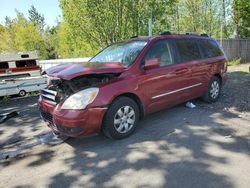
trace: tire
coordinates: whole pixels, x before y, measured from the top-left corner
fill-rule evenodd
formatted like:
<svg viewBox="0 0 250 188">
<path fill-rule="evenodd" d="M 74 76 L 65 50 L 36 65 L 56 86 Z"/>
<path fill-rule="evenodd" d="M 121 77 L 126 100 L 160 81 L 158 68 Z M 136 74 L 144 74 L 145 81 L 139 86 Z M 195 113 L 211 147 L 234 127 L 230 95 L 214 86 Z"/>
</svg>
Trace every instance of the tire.
<svg viewBox="0 0 250 188">
<path fill-rule="evenodd" d="M 220 95 L 221 89 L 221 82 L 219 78 L 215 76 L 211 79 L 211 80 L 209 84 L 207 92 L 202 96 L 204 97 L 202 97 L 205 102 L 209 103 L 213 103 L 217 101 Z"/>
<path fill-rule="evenodd" d="M 21 90 L 18 95 L 21 97 L 24 97 L 26 95 L 26 91 L 25 90 Z"/>
<path fill-rule="evenodd" d="M 138 106 L 135 101 L 130 98 L 126 97 L 121 97 L 117 99 L 110 105 L 103 122 L 102 130 L 105 136 L 114 139 L 121 139 L 125 138 L 129 136 L 135 131 L 137 123 L 138 123 L 139 119 L 139 110 Z"/>
</svg>

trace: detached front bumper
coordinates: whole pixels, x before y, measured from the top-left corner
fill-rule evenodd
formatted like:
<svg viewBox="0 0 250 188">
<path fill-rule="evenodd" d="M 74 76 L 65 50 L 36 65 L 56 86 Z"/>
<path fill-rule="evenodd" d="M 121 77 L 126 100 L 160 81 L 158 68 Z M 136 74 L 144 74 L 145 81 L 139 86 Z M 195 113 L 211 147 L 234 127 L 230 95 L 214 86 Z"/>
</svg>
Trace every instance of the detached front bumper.
<svg viewBox="0 0 250 188">
<path fill-rule="evenodd" d="M 39 103 L 40 112 L 42 118 L 55 133 L 67 136 L 74 137 L 82 136 L 87 135 L 94 133 L 98 133 L 101 129 L 103 119 L 106 112 L 107 108 L 90 108 L 83 110 L 62 110 L 56 106 L 53 105 L 45 102 L 46 101 L 43 101 Z"/>
</svg>

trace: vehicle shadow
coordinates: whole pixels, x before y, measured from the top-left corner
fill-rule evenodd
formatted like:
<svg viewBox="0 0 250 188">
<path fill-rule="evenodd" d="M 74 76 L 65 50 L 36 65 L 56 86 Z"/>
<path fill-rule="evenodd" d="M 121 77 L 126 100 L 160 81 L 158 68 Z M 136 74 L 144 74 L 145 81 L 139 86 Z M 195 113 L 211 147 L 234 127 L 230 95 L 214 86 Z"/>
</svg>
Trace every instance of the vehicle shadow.
<svg viewBox="0 0 250 188">
<path fill-rule="evenodd" d="M 214 163 L 225 166 L 229 165 L 229 157 L 226 152 L 230 152 L 235 154 L 250 155 L 250 149 L 249 140 L 243 137 L 232 136 L 234 130 L 223 126 L 223 125 L 214 121 L 213 114 L 221 111 L 215 110 L 210 111 L 199 109 L 189 109 L 179 106 L 172 109 L 159 112 L 149 116 L 141 122 L 135 134 L 128 138 L 123 140 L 113 141 L 100 136 L 94 136 L 86 138 L 74 139 L 70 139 L 66 143 L 73 147 L 74 151 L 73 157 L 65 159 L 64 163 L 69 166 L 71 170 L 77 172 L 76 176 L 65 173 L 61 173 L 53 177 L 50 186 L 59 186 L 67 187 L 71 186 L 100 187 L 126 187 L 126 185 L 134 187 L 234 187 L 234 182 L 225 174 L 211 170 L 211 168 L 215 168 Z M 220 156 L 209 152 L 210 149 L 209 144 L 216 148 L 221 148 L 225 153 Z M 226 141 L 226 136 L 231 136 L 230 142 Z M 229 117 L 236 117 L 232 113 Z M 219 141 L 213 138 L 219 137 Z M 199 116 L 203 113 L 203 117 Z"/>
</svg>

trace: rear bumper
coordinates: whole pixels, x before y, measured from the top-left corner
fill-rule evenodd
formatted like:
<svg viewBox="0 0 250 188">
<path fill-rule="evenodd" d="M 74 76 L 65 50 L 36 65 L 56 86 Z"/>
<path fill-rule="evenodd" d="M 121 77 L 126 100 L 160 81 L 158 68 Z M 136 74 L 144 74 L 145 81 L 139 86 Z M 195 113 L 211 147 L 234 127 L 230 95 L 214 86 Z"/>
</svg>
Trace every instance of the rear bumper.
<svg viewBox="0 0 250 188">
<path fill-rule="evenodd" d="M 62 110 L 53 105 L 47 103 L 43 101 L 39 103 L 39 106 L 42 118 L 47 124 L 55 133 L 67 136 L 74 137 L 82 136 L 91 134 L 99 132 L 101 129 L 103 118 L 106 112 L 107 108 L 91 108 L 83 110 Z"/>
</svg>

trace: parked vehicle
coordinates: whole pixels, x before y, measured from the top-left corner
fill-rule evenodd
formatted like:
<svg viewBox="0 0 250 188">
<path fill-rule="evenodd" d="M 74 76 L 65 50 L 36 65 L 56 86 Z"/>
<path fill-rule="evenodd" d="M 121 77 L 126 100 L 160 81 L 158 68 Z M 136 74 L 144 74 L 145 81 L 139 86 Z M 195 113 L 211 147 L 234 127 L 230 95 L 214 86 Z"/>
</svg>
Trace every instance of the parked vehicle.
<svg viewBox="0 0 250 188">
<path fill-rule="evenodd" d="M 118 139 L 124 138 L 130 135 L 134 132 L 139 120 L 147 114 L 185 102 L 196 98 L 201 97 L 207 102 L 212 103 L 217 101 L 220 95 L 221 89 L 226 80 L 225 75 L 227 68 L 227 59 L 215 40 L 205 35 L 199 36 L 189 34 L 183 35 L 173 35 L 167 32 L 161 35 L 150 38 L 146 37 L 137 37 L 130 40 L 113 44 L 102 51 L 86 63 L 74 65 L 64 65 L 51 68 L 46 71 L 47 75 L 51 78 L 50 84 L 47 89 L 42 90 L 39 100 L 39 105 L 42 118 L 55 133 L 75 137 L 100 132 L 111 138 Z"/>
<path fill-rule="evenodd" d="M 36 76 L 40 76 L 41 70 L 40 66 L 38 64 L 38 56 L 36 52 L 29 52 L 25 53 L 16 53 L 0 54 L 0 81 L 3 80 L 14 78 L 30 77 Z"/>
<path fill-rule="evenodd" d="M 18 95 L 21 97 L 25 96 L 28 92 L 40 91 L 40 90 L 44 89 L 48 86 L 46 77 L 28 77 L 26 78 L 21 78 L 11 79 L 0 81 L 0 97 L 14 95 Z"/>
<path fill-rule="evenodd" d="M 42 70 L 42 71 L 52 67 L 55 66 L 62 64 L 70 64 L 75 63 L 73 64 L 85 62 L 90 60 L 92 58 L 88 57 L 84 57 L 86 58 L 76 58 L 60 59 L 55 59 L 43 60 L 39 60 L 39 64 Z"/>
</svg>

